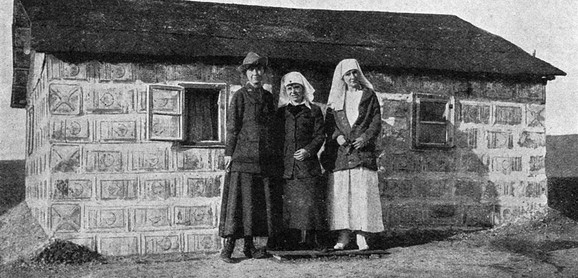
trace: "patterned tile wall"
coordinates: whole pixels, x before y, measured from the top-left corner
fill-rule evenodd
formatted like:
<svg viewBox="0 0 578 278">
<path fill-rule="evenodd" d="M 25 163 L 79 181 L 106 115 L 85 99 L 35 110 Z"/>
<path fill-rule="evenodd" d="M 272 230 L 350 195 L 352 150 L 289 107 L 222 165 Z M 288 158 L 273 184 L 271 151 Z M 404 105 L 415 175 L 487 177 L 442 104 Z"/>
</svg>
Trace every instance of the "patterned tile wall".
<svg viewBox="0 0 578 278">
<path fill-rule="evenodd" d="M 34 215 L 49 234 L 81 244 L 105 254 L 116 255 L 186 252 L 214 252 L 220 248 L 220 239 L 216 233 L 221 188 L 223 184 L 224 162 L 223 149 L 181 148 L 171 142 L 149 141 L 147 137 L 147 110 L 146 87 L 150 84 L 190 81 L 240 84 L 240 76 L 232 66 L 183 65 L 147 66 L 125 63 L 115 64 L 96 62 L 73 64 L 61 61 L 50 55 L 46 55 L 44 67 L 39 69 L 38 82 L 29 95 L 27 125 L 26 200 L 32 209 Z"/>
<path fill-rule="evenodd" d="M 378 162 L 382 203 L 393 205 L 385 218 L 387 227 L 419 225 L 473 225 L 494 225 L 539 213 L 546 203 L 544 161 L 545 149 L 544 86 L 538 83 L 534 84 L 481 81 L 456 81 L 445 77 L 435 76 L 422 77 L 409 75 L 387 75 L 369 72 L 367 77 L 375 86 L 382 105 L 382 136 L 378 145 L 382 148 Z M 411 105 L 410 93 L 427 93 L 456 97 L 455 147 L 449 150 L 425 150 L 415 151 L 410 149 Z M 512 206 L 519 203 L 535 204 L 536 211 L 529 209 L 495 209 L 500 206 Z M 459 203 L 455 209 L 431 208 L 434 204 L 445 203 L 452 204 Z M 418 206 L 430 207 L 426 211 Z M 452 217 L 450 211 L 456 212 Z M 413 202 L 417 205 L 407 205 Z"/>
<path fill-rule="evenodd" d="M 183 148 L 172 142 L 148 141 L 147 107 L 146 90 L 148 84 L 177 84 L 181 82 L 222 82 L 232 85 L 242 85 L 242 77 L 233 66 L 141 64 L 92 62 L 71 64 L 46 55 L 46 61 L 38 76 L 38 81 L 29 94 L 27 125 L 26 199 L 34 215 L 49 234 L 76 242 L 109 255 L 218 251 L 221 239 L 217 235 L 218 211 L 224 176 L 224 154 L 221 148 Z M 380 190 L 387 227 L 430 225 L 494 225 L 535 213 L 545 206 L 546 178 L 544 173 L 545 89 L 541 84 L 456 80 L 441 76 L 391 75 L 368 71 L 367 76 L 375 86 L 382 106 L 382 136 L 378 142 L 381 152 L 379 159 Z M 411 105 L 407 96 L 412 92 L 456 96 L 455 147 L 448 151 L 434 150 L 418 152 L 410 150 Z M 164 126 L 163 132 L 175 133 L 175 125 L 169 120 Z"/>
</svg>

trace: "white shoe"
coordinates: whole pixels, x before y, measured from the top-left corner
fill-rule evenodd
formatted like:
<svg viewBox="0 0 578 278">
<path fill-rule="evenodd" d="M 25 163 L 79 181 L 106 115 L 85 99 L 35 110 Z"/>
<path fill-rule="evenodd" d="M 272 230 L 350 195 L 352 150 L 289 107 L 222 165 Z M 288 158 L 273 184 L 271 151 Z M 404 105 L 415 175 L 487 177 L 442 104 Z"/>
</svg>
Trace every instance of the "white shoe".
<svg viewBox="0 0 578 278">
<path fill-rule="evenodd" d="M 365 236 L 361 235 L 362 234 L 357 234 L 356 237 L 356 242 L 358 246 L 358 250 L 362 251 L 370 249 L 366 241 Z"/>
<path fill-rule="evenodd" d="M 343 250 L 345 246 L 345 244 L 343 243 L 336 243 L 338 244 L 334 245 L 333 249 L 336 250 Z"/>
<path fill-rule="evenodd" d="M 341 232 L 340 230 L 339 237 L 337 243 L 334 247 L 333 249 L 336 250 L 343 250 L 345 247 L 349 242 L 349 237 L 350 231 L 348 230 L 342 230 Z"/>
</svg>

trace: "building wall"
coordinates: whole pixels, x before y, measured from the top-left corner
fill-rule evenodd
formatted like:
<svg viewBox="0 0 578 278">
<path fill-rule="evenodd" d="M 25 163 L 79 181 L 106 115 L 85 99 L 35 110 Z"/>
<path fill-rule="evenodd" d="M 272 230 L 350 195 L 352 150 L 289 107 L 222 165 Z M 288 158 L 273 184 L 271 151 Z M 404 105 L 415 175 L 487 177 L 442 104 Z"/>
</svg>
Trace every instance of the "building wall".
<svg viewBox="0 0 578 278">
<path fill-rule="evenodd" d="M 68 64 L 49 55 L 36 54 L 36 58 L 46 63 L 37 62 L 36 75 L 32 77 L 28 106 L 29 144 L 30 153 L 27 158 L 26 199 L 34 214 L 48 234 L 88 246 L 105 254 L 116 255 L 179 252 L 214 251 L 220 249 L 220 241 L 217 235 L 218 213 L 224 170 L 224 148 L 183 148 L 172 142 L 153 141 L 147 140 L 146 87 L 150 84 L 175 84 L 183 81 L 240 84 L 240 74 L 232 67 L 205 65 L 159 65 L 113 64 L 94 62 Z"/>
<path fill-rule="evenodd" d="M 435 76 L 397 75 L 369 72 L 368 79 L 374 84 L 382 102 L 383 131 L 381 141 L 382 152 L 379 159 L 380 189 L 386 226 L 390 228 L 400 227 L 449 226 L 488 226 L 514 221 L 521 217 L 529 217 L 544 210 L 546 206 L 546 178 L 544 170 L 545 142 L 545 87 L 542 83 L 473 80 Z M 448 150 L 412 150 L 411 145 L 411 93 L 426 93 L 456 97 L 455 118 L 455 147 Z"/>
<path fill-rule="evenodd" d="M 200 64 L 175 65 L 169 64 L 114 64 L 95 61 L 76 64 L 66 63 L 50 55 L 35 53 L 29 79 L 27 116 L 26 200 L 34 215 L 49 235 L 70 240 L 110 255 L 216 251 L 221 247 L 217 231 L 221 191 L 224 178 L 223 148 L 184 148 L 173 142 L 148 140 L 146 89 L 149 84 L 177 84 L 181 82 L 227 83 L 229 94 L 242 83 L 242 75 L 235 70 L 236 66 L 220 66 Z M 544 112 L 545 90 L 543 84 L 469 80 L 439 76 L 420 76 L 408 74 L 390 74 L 368 71 L 366 75 L 374 85 L 382 106 L 383 129 L 379 142 L 380 149 L 379 164 L 380 189 L 385 223 L 388 228 L 439 226 L 483 226 L 499 224 L 538 213 L 546 207 L 546 178 L 544 172 Z M 455 147 L 447 150 L 412 150 L 411 145 L 411 93 L 429 93 L 456 97 L 455 120 Z M 308 69 L 303 72 L 318 89 L 319 99 L 326 99 L 332 72 Z M 273 91 L 277 91 L 280 75 L 289 69 L 275 69 L 269 78 Z"/>
</svg>

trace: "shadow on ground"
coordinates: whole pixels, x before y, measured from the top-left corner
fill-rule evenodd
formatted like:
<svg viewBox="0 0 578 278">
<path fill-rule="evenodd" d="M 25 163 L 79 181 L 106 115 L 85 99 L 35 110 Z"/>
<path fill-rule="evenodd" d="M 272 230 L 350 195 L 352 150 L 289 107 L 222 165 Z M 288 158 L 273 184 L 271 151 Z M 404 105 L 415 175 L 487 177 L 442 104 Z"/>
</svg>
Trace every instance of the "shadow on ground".
<svg viewBox="0 0 578 278">
<path fill-rule="evenodd" d="M 456 227 L 441 227 L 429 228 L 425 227 L 423 228 L 397 228 L 382 233 L 369 235 L 368 243 L 372 249 L 379 250 L 385 250 L 397 247 L 407 247 L 416 245 L 420 245 L 432 242 L 443 241 L 451 238 L 457 235 L 462 235 L 481 231 L 490 228 L 484 227 L 464 227 L 460 228 Z M 296 246 L 300 238 L 300 233 L 296 230 L 286 231 L 283 235 L 284 241 L 283 245 L 285 250 L 292 250 L 292 247 Z M 317 237 L 320 244 L 325 247 L 330 248 L 337 242 L 337 232 L 322 232 Z M 357 249 L 355 233 L 350 235 L 350 243 L 346 249 Z"/>
<path fill-rule="evenodd" d="M 578 248 L 578 222 L 566 216 L 566 212 L 561 212 L 550 208 L 548 214 L 543 218 L 518 224 L 508 224 L 492 230 L 491 233 L 480 233 L 473 236 L 470 240 L 476 241 L 480 244 L 485 242 L 489 248 L 521 255 L 535 260 L 540 262 L 549 264 L 555 267 L 559 273 L 563 272 L 565 267 L 556 263 L 552 256 L 553 252 L 561 250 L 573 249 Z"/>
<path fill-rule="evenodd" d="M 386 249 L 397 247 L 405 247 L 424 244 L 432 242 L 441 241 L 454 237 L 454 235 L 471 233 L 483 230 L 483 228 L 453 228 L 447 227 L 449 228 L 421 229 L 401 229 L 393 232 L 389 232 L 388 234 L 379 238 L 374 244 L 375 248 Z"/>
<path fill-rule="evenodd" d="M 558 265 L 551 260 L 550 252 L 555 251 L 569 249 L 578 248 L 578 241 L 558 240 L 548 240 L 536 242 L 535 241 L 511 238 L 503 238 L 491 242 L 491 246 L 492 246 L 499 250 L 506 251 L 519 254 L 556 267 L 558 272 L 562 272 L 565 267 Z"/>
</svg>

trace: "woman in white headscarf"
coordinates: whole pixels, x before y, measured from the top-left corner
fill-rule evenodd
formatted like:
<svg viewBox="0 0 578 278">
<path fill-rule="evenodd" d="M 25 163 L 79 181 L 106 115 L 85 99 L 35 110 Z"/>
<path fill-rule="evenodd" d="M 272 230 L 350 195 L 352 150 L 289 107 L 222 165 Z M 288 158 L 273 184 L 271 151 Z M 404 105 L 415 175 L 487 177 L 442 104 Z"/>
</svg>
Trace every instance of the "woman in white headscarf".
<svg viewBox="0 0 578 278">
<path fill-rule="evenodd" d="M 324 198 L 325 192 L 320 183 L 321 169 L 317 155 L 325 139 L 323 114 L 319 106 L 312 104 L 314 89 L 302 74 L 298 72 L 291 72 L 282 77 L 280 89 L 278 114 L 284 125 L 283 133 L 284 167 L 283 177 L 285 181 L 283 189 L 284 201 L 284 206 L 283 216 L 286 228 L 301 230 L 301 240 L 295 248 L 302 249 L 308 249 L 320 247 L 315 237 L 316 231 L 326 229 L 325 207 Z"/>
<path fill-rule="evenodd" d="M 328 129 L 327 147 L 336 146 L 335 164 L 331 165 L 333 172 L 329 177 L 328 194 L 329 229 L 339 231 L 339 238 L 333 249 L 343 249 L 348 245 L 351 232 L 355 232 L 357 245 L 360 250 L 370 249 L 365 238 L 370 233 L 375 233 L 384 231 L 380 198 L 378 186 L 377 165 L 375 152 L 376 140 L 380 132 L 381 124 L 380 106 L 372 85 L 364 76 L 357 60 L 353 59 L 345 59 L 338 64 L 335 70 L 331 89 L 328 101 L 327 121 Z"/>
</svg>

